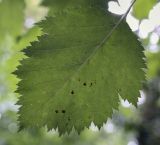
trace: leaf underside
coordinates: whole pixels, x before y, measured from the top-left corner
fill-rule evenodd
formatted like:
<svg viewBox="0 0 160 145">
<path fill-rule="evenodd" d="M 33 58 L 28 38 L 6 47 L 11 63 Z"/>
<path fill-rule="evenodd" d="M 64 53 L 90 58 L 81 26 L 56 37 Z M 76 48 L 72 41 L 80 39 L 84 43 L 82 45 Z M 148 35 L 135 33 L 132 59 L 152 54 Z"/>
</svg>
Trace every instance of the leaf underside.
<svg viewBox="0 0 160 145">
<path fill-rule="evenodd" d="M 39 37 L 39 42 L 33 42 L 31 47 L 24 50 L 24 51 L 28 58 L 23 60 L 15 73 L 21 80 L 17 92 L 21 94 L 18 104 L 22 106 L 19 111 L 20 116 L 19 119 L 21 128 L 32 127 L 41 127 L 46 125 L 49 130 L 53 128 L 55 129 L 58 127 L 60 134 L 71 131 L 73 127 L 79 132 L 90 125 L 92 121 L 99 127 L 101 127 L 108 117 L 111 117 L 113 108 L 117 110 L 119 101 L 119 96 L 130 101 L 131 103 L 136 104 L 141 86 L 141 81 L 144 80 L 144 73 L 142 70 L 145 66 L 143 59 L 144 56 L 142 47 L 136 37 L 131 31 L 126 23 L 122 22 L 114 31 L 110 37 L 110 32 L 117 23 L 117 19 L 108 13 L 104 7 L 104 0 L 85 0 L 82 6 L 78 2 L 69 8 L 68 4 L 67 7 L 55 12 L 52 17 L 47 18 L 38 25 L 43 28 L 43 32 L 47 34 Z M 55 3 L 55 8 L 57 3 Z"/>
</svg>

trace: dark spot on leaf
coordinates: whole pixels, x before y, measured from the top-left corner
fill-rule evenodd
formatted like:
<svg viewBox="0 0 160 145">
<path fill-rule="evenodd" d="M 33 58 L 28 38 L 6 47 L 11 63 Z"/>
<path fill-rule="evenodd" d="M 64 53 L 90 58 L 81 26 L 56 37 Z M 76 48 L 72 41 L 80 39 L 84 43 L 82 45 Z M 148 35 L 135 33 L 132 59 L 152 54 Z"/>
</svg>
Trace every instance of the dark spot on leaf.
<svg viewBox="0 0 160 145">
<path fill-rule="evenodd" d="M 55 113 L 58 113 L 58 110 L 55 110 Z"/>
<path fill-rule="evenodd" d="M 71 92 L 72 96 L 74 93 L 73 89 Z"/>
<path fill-rule="evenodd" d="M 78 80 L 80 83 L 80 78 Z"/>
<path fill-rule="evenodd" d="M 94 84 L 91 82 L 90 85 L 90 87 Z"/>
<path fill-rule="evenodd" d="M 62 113 L 66 113 L 66 111 L 64 110 L 62 110 Z"/>
<path fill-rule="evenodd" d="M 71 120 L 69 116 L 68 119 L 69 122 Z"/>
<path fill-rule="evenodd" d="M 118 88 L 118 92 L 121 92 L 123 90 L 119 89 Z"/>
<path fill-rule="evenodd" d="M 86 86 L 87 85 L 84 81 L 83 85 Z"/>
</svg>

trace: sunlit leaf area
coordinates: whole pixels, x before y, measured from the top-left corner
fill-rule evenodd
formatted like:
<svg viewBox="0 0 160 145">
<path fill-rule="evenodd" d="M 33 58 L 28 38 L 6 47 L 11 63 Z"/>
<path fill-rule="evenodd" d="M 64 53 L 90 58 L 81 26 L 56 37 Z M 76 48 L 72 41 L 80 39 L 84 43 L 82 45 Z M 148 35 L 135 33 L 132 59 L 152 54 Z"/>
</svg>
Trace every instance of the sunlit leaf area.
<svg viewBox="0 0 160 145">
<path fill-rule="evenodd" d="M 101 13 L 96 9 L 89 8 L 85 5 L 73 8 L 76 0 L 0 0 L 0 145 L 160 145 L 160 1 L 156 0 L 136 0 L 134 4 L 132 0 L 105 0 L 107 14 L 112 15 L 113 19 L 109 15 L 107 20 L 102 19 Z M 70 52 L 64 48 L 61 56 L 55 55 L 55 60 L 51 53 L 45 54 L 45 51 L 33 49 L 34 47 L 47 49 L 51 46 L 59 46 L 65 44 L 65 46 L 74 45 L 73 41 L 80 42 L 91 42 L 90 46 L 106 34 L 110 37 L 105 45 L 112 45 L 108 51 L 103 51 L 103 55 L 106 55 L 107 59 L 96 54 L 93 60 L 93 65 L 89 66 L 90 70 L 90 74 L 86 73 L 86 69 L 77 68 L 76 61 L 81 62 L 80 55 L 80 51 L 76 52 L 71 46 Z M 50 92 L 58 88 L 58 84 L 55 80 L 55 84 L 51 84 L 53 88 L 44 83 L 43 88 L 37 88 L 36 82 L 40 83 L 43 79 L 42 75 L 49 79 L 59 77 L 65 85 L 63 89 L 67 91 L 70 86 L 77 88 L 70 91 L 70 96 L 74 96 L 79 91 L 79 99 L 73 99 L 77 104 L 69 107 L 70 112 L 79 109 L 76 114 L 69 114 L 75 120 L 72 122 L 76 127 L 72 129 L 66 122 L 66 118 L 56 114 L 60 110 L 56 110 L 55 105 L 64 104 L 68 107 L 71 101 L 60 97 L 50 101 L 44 98 L 42 103 L 37 110 L 36 101 L 41 101 L 43 94 L 43 89 L 45 86 Z M 100 102 L 94 102 L 97 94 L 97 89 L 93 89 L 95 93 L 91 93 L 78 88 L 75 79 L 81 81 L 79 77 L 88 79 L 95 75 L 99 75 L 96 67 L 104 66 L 110 64 L 108 68 L 102 69 L 109 76 L 108 81 L 109 86 L 99 85 L 100 94 L 103 100 L 106 96 L 105 89 L 110 96 L 108 100 L 112 100 L 110 104 L 106 107 L 102 99 L 101 106 L 97 106 Z M 64 56 L 69 55 L 75 63 L 67 66 L 67 73 L 59 69 L 58 61 L 63 57 L 63 62 L 71 61 Z M 92 96 L 86 104 L 92 109 L 82 108 L 82 110 L 78 108 L 79 103 L 83 103 L 85 98 L 86 93 Z M 68 76 L 72 70 L 78 72 L 72 80 L 68 83 L 60 76 Z M 116 100 L 112 92 L 120 83 L 122 90 Z M 92 115 L 87 121 L 86 116 L 93 110 L 101 113 L 95 119 Z M 41 120 L 41 115 L 45 114 L 50 111 L 50 108 L 54 108 L 54 115 L 48 113 L 47 120 Z M 40 69 L 46 68 L 43 73 L 39 71 L 35 72 L 29 70 L 38 64 Z M 58 69 L 55 74 L 48 69 L 55 62 Z M 123 80 L 125 74 L 126 80 L 132 78 L 131 84 L 135 84 L 133 88 Z M 118 22 L 122 17 L 124 25 L 119 24 L 113 27 L 113 24 Z M 89 48 L 83 58 L 87 57 L 93 47 L 87 47 Z M 90 87 L 96 85 L 96 81 L 94 79 L 93 82 L 89 82 Z M 97 25 L 96 29 L 89 29 L 92 24 Z M 83 82 L 81 86 L 88 87 L 88 82 Z M 63 90 L 57 95 L 64 95 L 67 93 Z M 130 98 L 130 96 L 138 94 L 137 99 Z M 115 54 L 114 47 L 125 48 L 121 50 L 117 49 Z M 130 48 L 134 48 L 137 52 L 133 54 Z M 106 30 L 113 28 L 113 34 Z M 139 85 L 135 83 L 141 79 L 143 80 Z M 133 64 L 133 68 L 128 68 L 128 64 Z M 125 58 L 121 63 L 118 58 Z M 88 26 L 84 28 L 80 27 L 84 24 Z M 62 38 L 60 45 L 58 38 Z M 80 44 L 79 48 L 87 44 Z M 88 22 L 82 19 L 87 17 Z M 77 0 L 81 5 L 82 0 Z M 48 62 L 49 67 L 43 62 Z M 117 44 L 111 44 L 117 40 Z M 67 110 L 61 110 L 63 114 Z M 41 121 L 43 125 L 37 125 Z M 79 58 L 74 57 L 76 53 Z M 108 21 L 111 23 L 108 28 Z M 137 89 L 141 84 L 142 88 Z M 39 94 L 35 91 L 39 89 Z M 146 73 L 143 75 L 141 70 Z M 57 39 L 51 40 L 57 36 Z M 123 70 L 131 70 L 127 72 Z M 63 12 L 58 12 L 63 9 Z M 139 67 L 142 67 L 140 71 Z"/>
</svg>

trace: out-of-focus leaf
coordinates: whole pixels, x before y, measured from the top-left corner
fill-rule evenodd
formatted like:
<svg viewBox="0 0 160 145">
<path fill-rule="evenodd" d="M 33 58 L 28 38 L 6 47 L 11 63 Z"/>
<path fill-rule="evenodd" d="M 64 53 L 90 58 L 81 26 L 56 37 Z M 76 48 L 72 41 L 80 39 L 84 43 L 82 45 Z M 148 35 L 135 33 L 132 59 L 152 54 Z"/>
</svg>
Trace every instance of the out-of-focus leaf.
<svg viewBox="0 0 160 145">
<path fill-rule="evenodd" d="M 8 66 L 8 60 L 12 57 L 13 51 L 12 49 L 16 43 L 16 38 L 22 33 L 24 20 L 24 1 L 22 0 L 4 0 L 0 1 L 0 98 L 2 98 L 2 96 L 8 97 L 13 95 L 13 93 L 11 93 L 11 89 L 12 79 L 10 80 L 10 72 L 12 65 L 10 66 Z"/>
<path fill-rule="evenodd" d="M 160 53 L 154 53 L 146 52 L 147 60 L 147 68 L 148 66 L 147 73 L 147 77 L 148 79 L 152 79 L 157 76 L 160 72 Z"/>
<path fill-rule="evenodd" d="M 141 19 L 147 18 L 149 13 L 149 12 L 157 2 L 157 0 L 137 0 L 133 8 L 133 12 L 136 18 Z"/>
<path fill-rule="evenodd" d="M 16 37 L 21 34 L 24 20 L 24 1 L 22 0 L 2 0 L 0 3 L 0 35 L 1 33 L 0 37 L 0 41 L 1 43 L 1 39 L 5 37 L 4 36 L 8 35 L 11 36 Z"/>
</svg>

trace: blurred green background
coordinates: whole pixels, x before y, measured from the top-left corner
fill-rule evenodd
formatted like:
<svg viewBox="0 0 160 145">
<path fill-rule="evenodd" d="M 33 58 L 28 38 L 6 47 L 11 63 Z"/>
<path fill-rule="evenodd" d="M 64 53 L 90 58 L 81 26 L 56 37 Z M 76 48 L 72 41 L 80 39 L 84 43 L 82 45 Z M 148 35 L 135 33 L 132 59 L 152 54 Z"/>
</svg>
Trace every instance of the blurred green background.
<svg viewBox="0 0 160 145">
<path fill-rule="evenodd" d="M 138 37 L 145 49 L 145 53 L 147 58 L 146 61 L 148 68 L 146 71 L 146 82 L 144 82 L 144 89 L 140 91 L 140 95 L 137 109 L 126 100 L 121 100 L 119 107 L 119 111 L 115 110 L 112 118 L 109 119 L 100 130 L 92 123 L 89 129 L 86 128 L 80 135 L 73 131 L 70 135 L 66 135 L 59 137 L 58 132 L 54 130 L 47 132 L 45 127 L 38 130 L 30 129 L 19 132 L 18 131 L 17 111 L 19 106 L 15 105 L 15 104 L 18 99 L 19 95 L 14 92 L 16 90 L 19 79 L 15 77 L 12 73 L 20 63 L 20 60 L 27 57 L 20 51 L 30 45 L 32 41 L 36 41 L 38 36 L 42 35 L 42 30 L 34 24 L 45 18 L 49 12 L 49 7 L 41 5 L 42 0 L 0 0 L 0 145 L 53 145 L 51 144 L 60 145 L 160 145 L 160 40 L 159 42 L 160 34 L 160 3 L 156 0 L 138 0 L 129 14 L 126 19 L 132 30 Z M 119 3 L 112 1 L 108 2 L 110 12 L 120 15 L 124 14 L 128 8 L 132 0 L 119 0 Z"/>
</svg>

